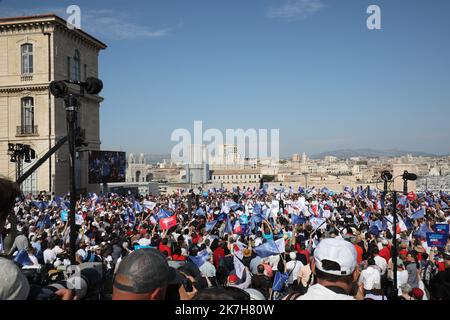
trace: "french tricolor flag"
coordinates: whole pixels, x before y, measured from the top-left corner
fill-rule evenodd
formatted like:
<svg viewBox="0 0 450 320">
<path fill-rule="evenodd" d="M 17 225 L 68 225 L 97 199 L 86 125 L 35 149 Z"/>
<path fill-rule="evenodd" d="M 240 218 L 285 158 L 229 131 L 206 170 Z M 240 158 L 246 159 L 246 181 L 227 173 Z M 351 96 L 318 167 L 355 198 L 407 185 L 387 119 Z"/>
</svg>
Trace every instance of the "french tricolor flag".
<svg viewBox="0 0 450 320">
<path fill-rule="evenodd" d="M 236 220 L 236 222 L 233 228 L 233 233 L 236 234 L 241 234 L 242 232 L 242 227 L 239 221 L 240 220 Z"/>
</svg>

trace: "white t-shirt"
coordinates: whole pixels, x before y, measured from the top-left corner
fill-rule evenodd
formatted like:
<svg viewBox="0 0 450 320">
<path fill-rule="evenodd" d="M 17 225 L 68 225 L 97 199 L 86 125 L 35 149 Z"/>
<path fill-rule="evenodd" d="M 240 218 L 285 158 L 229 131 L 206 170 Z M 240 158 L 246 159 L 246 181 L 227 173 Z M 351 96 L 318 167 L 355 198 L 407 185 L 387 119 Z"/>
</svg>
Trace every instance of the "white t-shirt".
<svg viewBox="0 0 450 320">
<path fill-rule="evenodd" d="M 364 289 L 366 290 L 381 289 L 381 278 L 380 271 L 376 267 L 374 268 L 373 266 L 369 266 L 368 268 L 362 271 L 359 280 L 359 284 L 363 283 L 364 285 Z"/>
<path fill-rule="evenodd" d="M 143 238 L 138 241 L 139 245 L 144 246 L 149 246 L 151 242 L 151 240 L 146 238 Z"/>
<path fill-rule="evenodd" d="M 288 284 L 292 284 L 298 277 L 303 266 L 303 265 L 300 261 L 296 260 L 292 261 L 289 261 L 286 265 L 287 272 L 289 275 L 289 277 L 287 281 Z"/>
<path fill-rule="evenodd" d="M 397 271 L 397 284 L 398 292 L 399 296 L 402 295 L 402 291 L 401 291 L 400 287 L 408 282 L 408 272 L 407 270 L 403 270 L 401 271 Z"/>
<path fill-rule="evenodd" d="M 56 259 L 57 258 L 55 252 L 51 249 L 46 249 L 43 253 L 43 257 L 45 265 L 46 264 L 52 264 Z"/>
<path fill-rule="evenodd" d="M 306 294 L 302 296 L 301 296 L 296 300 L 355 300 L 354 297 L 348 295 L 336 293 L 325 287 L 319 284 L 315 284 L 309 288 Z"/>
</svg>

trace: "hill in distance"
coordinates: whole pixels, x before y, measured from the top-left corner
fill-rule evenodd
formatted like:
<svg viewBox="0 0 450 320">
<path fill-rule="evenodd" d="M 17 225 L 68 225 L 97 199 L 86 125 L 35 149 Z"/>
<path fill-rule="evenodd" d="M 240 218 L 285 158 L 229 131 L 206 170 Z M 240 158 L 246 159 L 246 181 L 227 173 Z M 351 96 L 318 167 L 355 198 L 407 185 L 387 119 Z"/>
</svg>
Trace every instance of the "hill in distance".
<svg viewBox="0 0 450 320">
<path fill-rule="evenodd" d="M 334 156 L 341 159 L 347 159 L 353 157 L 379 158 L 384 157 L 400 157 L 405 155 L 410 154 L 415 157 L 420 157 L 418 156 L 427 157 L 438 157 L 438 155 L 424 152 L 413 151 L 409 151 L 394 149 L 385 150 L 365 149 L 343 149 L 337 150 L 324 152 L 312 155 L 310 158 L 313 159 L 320 159 L 326 156 Z"/>
</svg>

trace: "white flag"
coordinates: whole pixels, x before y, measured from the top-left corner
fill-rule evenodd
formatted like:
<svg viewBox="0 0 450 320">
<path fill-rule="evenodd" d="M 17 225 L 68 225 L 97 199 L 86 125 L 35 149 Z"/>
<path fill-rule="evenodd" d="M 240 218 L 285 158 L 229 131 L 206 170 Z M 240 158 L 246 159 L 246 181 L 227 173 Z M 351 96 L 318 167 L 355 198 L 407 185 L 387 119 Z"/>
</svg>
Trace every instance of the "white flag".
<svg viewBox="0 0 450 320">
<path fill-rule="evenodd" d="M 236 274 L 240 280 L 241 279 L 242 279 L 245 267 L 241 261 L 235 256 L 234 256 L 233 260 L 234 264 L 235 272 L 236 270 Z"/>
<path fill-rule="evenodd" d="M 148 209 L 153 210 L 155 208 L 156 204 L 155 202 L 147 201 L 149 200 L 144 200 L 143 203 L 145 208 Z"/>
<path fill-rule="evenodd" d="M 275 243 L 277 247 L 279 252 L 281 253 L 285 253 L 285 243 L 284 238 L 281 238 L 277 240 L 276 239 Z"/>
</svg>

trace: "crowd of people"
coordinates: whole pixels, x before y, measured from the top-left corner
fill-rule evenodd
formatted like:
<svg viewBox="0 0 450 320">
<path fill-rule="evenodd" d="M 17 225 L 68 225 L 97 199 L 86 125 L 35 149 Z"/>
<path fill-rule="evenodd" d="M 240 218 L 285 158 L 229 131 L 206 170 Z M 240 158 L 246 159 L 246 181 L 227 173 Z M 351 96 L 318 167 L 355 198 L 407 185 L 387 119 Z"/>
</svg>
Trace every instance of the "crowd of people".
<svg viewBox="0 0 450 320">
<path fill-rule="evenodd" d="M 71 261 L 70 195 L 60 197 L 46 194 L 23 196 L 15 183 L 0 178 L 0 269 L 0 299 L 61 299 L 192 300 L 392 300 L 450 300 L 450 243 L 448 234 L 450 196 L 444 192 L 411 193 L 398 196 L 394 222 L 393 195 L 361 187 L 336 193 L 327 189 L 280 187 L 273 189 L 243 186 L 231 189 L 181 190 L 165 195 L 145 195 L 90 194 L 77 200 L 75 220 L 75 261 Z M 86 275 L 82 277 L 89 285 L 85 291 L 62 284 L 45 296 L 42 289 L 67 277 L 67 269 L 73 265 L 101 269 L 101 285 L 96 287 L 95 294 L 90 294 L 94 281 Z"/>
</svg>

